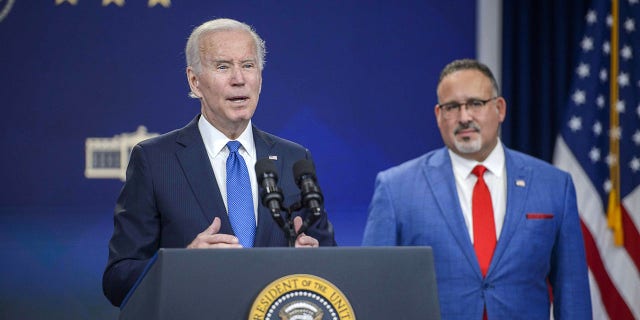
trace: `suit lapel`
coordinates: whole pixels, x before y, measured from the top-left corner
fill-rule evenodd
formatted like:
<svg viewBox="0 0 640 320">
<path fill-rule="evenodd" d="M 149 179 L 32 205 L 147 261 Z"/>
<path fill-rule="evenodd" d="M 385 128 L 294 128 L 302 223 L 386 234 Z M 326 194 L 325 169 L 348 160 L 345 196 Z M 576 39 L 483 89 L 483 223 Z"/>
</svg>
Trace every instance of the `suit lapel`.
<svg viewBox="0 0 640 320">
<path fill-rule="evenodd" d="M 481 277 L 480 271 L 475 252 L 472 245 L 460 205 L 450 158 L 446 148 L 442 148 L 435 153 L 427 162 L 423 168 L 423 172 L 429 185 L 429 189 L 433 192 L 435 201 L 439 207 L 439 211 L 446 223 L 468 261 L 474 268 Z"/>
<path fill-rule="evenodd" d="M 183 148 L 177 151 L 176 155 L 186 177 L 207 221 L 211 224 L 215 217 L 221 218 L 221 228 L 220 233 L 234 234 L 233 233 L 219 188 L 201 136 L 197 126 L 199 117 L 197 117 L 181 130 L 175 142 L 183 146 Z"/>
<path fill-rule="evenodd" d="M 532 183 L 533 175 L 530 167 L 523 166 L 521 161 L 514 159 L 518 155 L 505 147 L 505 161 L 507 176 L 506 188 L 507 190 L 506 211 L 503 225 L 491 263 L 487 276 L 491 275 L 494 265 L 498 265 L 506 250 L 510 241 L 513 237 L 524 216 L 523 209 L 527 200 L 529 187 Z"/>
</svg>

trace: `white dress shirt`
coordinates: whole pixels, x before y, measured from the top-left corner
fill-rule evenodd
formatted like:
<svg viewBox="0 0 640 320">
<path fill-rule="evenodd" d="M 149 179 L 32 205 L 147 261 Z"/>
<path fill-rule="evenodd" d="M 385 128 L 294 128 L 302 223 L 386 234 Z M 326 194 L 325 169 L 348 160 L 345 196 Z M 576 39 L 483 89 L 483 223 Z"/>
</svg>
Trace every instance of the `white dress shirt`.
<svg viewBox="0 0 640 320">
<path fill-rule="evenodd" d="M 204 142 L 206 150 L 214 172 L 218 186 L 228 213 L 228 207 L 226 183 L 226 161 L 229 154 L 230 153 L 226 145 L 231 140 L 216 128 L 211 125 L 202 114 L 197 125 Z M 243 132 L 236 140 L 242 144 L 239 150 L 240 155 L 243 157 L 247 167 L 251 185 L 255 219 L 257 224 L 258 218 L 257 212 L 258 206 L 258 185 L 254 167 L 257 160 L 257 154 L 253 138 L 252 125 L 251 120 Z"/>
<path fill-rule="evenodd" d="M 464 218 L 471 241 L 473 244 L 473 232 L 472 197 L 473 191 L 477 178 L 472 172 L 473 168 L 479 164 L 484 165 L 487 169 L 483 176 L 491 194 L 494 216 L 496 235 L 496 239 L 499 239 L 506 211 L 506 171 L 504 151 L 500 139 L 495 147 L 484 162 L 480 163 L 476 161 L 463 158 L 450 150 L 448 150 L 451 160 L 456 183 L 457 192 Z"/>
</svg>

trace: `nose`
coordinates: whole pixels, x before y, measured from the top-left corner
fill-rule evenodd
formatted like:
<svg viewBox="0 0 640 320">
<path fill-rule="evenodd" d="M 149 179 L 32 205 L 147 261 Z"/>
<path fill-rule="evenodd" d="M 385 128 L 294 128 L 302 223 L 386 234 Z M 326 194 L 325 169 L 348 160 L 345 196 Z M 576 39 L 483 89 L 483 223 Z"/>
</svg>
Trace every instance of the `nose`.
<svg viewBox="0 0 640 320">
<path fill-rule="evenodd" d="M 244 85 L 245 82 L 244 75 L 241 68 L 233 68 L 232 75 L 231 79 L 232 85 L 239 86 Z"/>
<path fill-rule="evenodd" d="M 467 104 L 465 103 L 460 106 L 459 117 L 459 121 L 464 123 L 468 122 L 472 120 L 472 115 L 468 108 Z"/>
</svg>

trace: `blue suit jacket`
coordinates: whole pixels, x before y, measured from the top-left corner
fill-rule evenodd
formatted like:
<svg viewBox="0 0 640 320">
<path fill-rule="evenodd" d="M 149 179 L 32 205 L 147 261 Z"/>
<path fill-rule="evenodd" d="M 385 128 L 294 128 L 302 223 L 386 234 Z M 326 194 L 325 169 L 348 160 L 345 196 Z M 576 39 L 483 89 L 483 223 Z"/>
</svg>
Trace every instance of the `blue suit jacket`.
<svg viewBox="0 0 640 320">
<path fill-rule="evenodd" d="M 569 175 L 540 160 L 505 148 L 507 188 L 506 213 L 503 227 L 486 278 L 483 279 L 459 203 L 450 157 L 445 147 L 429 153 L 378 174 L 362 245 L 409 246 L 431 246 L 434 252 L 436 275 L 442 319 L 481 319 L 485 302 L 489 319 L 549 319 L 550 299 L 547 284 L 547 278 L 553 289 L 554 319 L 591 319 L 591 308 L 585 254 L 573 183 Z"/>
<path fill-rule="evenodd" d="M 214 173 L 198 128 L 199 115 L 185 127 L 140 143 L 133 148 L 127 172 L 127 179 L 117 202 L 114 219 L 114 231 L 109 246 L 109 258 L 103 277 L 103 290 L 108 299 L 116 306 L 120 304 L 147 264 L 159 248 L 184 248 L 218 216 L 221 220 L 221 233 L 234 235 Z M 299 200 L 299 190 L 294 181 L 292 169 L 294 163 L 301 159 L 312 159 L 309 151 L 302 146 L 253 128 L 254 141 L 259 159 L 277 155 L 276 166 L 279 179 L 278 184 L 284 192 L 286 207 Z M 254 244 L 255 247 L 288 246 L 284 233 L 275 222 L 267 208 L 260 203 L 258 213 L 258 222 Z M 331 224 L 323 214 L 305 233 L 319 240 L 320 246 L 331 246 L 336 245 Z"/>
</svg>

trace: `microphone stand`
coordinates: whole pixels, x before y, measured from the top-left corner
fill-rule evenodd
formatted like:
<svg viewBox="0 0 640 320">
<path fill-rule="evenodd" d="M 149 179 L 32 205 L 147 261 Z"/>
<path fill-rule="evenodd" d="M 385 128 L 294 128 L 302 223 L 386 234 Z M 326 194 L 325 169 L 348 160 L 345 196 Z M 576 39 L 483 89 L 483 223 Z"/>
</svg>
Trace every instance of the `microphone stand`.
<svg viewBox="0 0 640 320">
<path fill-rule="evenodd" d="M 290 207 L 280 211 L 276 210 L 271 210 L 272 217 L 283 231 L 287 238 L 289 247 L 295 247 L 295 243 L 298 236 L 307 230 L 310 225 L 320 216 L 320 213 L 315 213 L 307 215 L 307 216 L 298 232 L 295 231 L 295 227 L 293 221 L 293 213 L 299 211 L 304 208 L 300 202 L 296 202 L 290 206 Z M 281 213 L 283 211 L 287 213 L 285 218 Z"/>
</svg>

